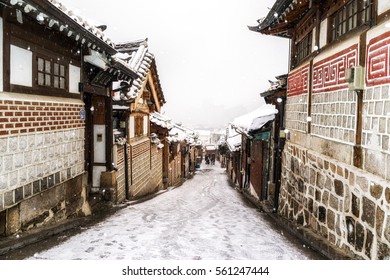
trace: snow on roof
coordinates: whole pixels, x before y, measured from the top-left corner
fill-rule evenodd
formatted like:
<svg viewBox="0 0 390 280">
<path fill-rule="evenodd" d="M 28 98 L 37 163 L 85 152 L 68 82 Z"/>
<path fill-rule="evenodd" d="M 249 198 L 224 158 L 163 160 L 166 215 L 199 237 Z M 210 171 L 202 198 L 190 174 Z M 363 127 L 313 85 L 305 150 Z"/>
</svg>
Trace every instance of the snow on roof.
<svg viewBox="0 0 390 280">
<path fill-rule="evenodd" d="M 232 151 L 232 152 L 240 150 L 242 139 L 241 134 L 238 134 L 238 133 L 228 138 L 226 142 L 230 151 Z"/>
<path fill-rule="evenodd" d="M 168 141 L 172 142 L 185 141 L 190 144 L 193 145 L 197 145 L 199 144 L 198 137 L 198 133 L 191 129 L 183 126 L 176 123 L 174 123 L 172 128 L 169 133 Z"/>
<path fill-rule="evenodd" d="M 180 124 L 172 122 L 171 118 L 167 116 L 157 112 L 152 112 L 154 113 L 150 113 L 150 122 L 162 127 L 169 129 L 169 135 L 166 139 L 170 142 L 178 142 L 185 141 L 192 145 L 199 145 L 198 137 L 198 133 L 195 131 Z"/>
<path fill-rule="evenodd" d="M 273 120 L 277 112 L 274 105 L 268 104 L 266 104 L 261 107 L 251 112 L 236 118 L 233 120 L 232 124 L 234 127 L 246 132 L 252 131 L 260 129 L 269 121 Z"/>
<path fill-rule="evenodd" d="M 150 121 L 155 124 L 161 127 L 169 129 L 173 128 L 172 120 L 167 116 L 157 112 L 152 112 L 154 113 L 150 113 Z"/>
<path fill-rule="evenodd" d="M 148 49 L 147 39 L 134 42 L 128 42 L 116 44 L 116 48 L 119 53 L 115 55 L 115 59 L 125 61 L 128 68 L 135 72 L 138 76 L 138 78 L 134 79 L 127 95 L 128 99 L 133 99 L 137 97 L 142 92 L 141 90 L 143 86 L 147 79 L 147 76 L 150 70 L 154 56 Z"/>
<path fill-rule="evenodd" d="M 112 47 L 116 46 L 115 45 L 111 39 L 99 28 L 93 24 L 92 23 L 91 21 L 79 15 L 78 15 L 72 10 L 67 7 L 59 0 L 46 0 L 49 2 L 55 7 L 61 11 L 62 13 L 66 15 L 77 23 L 84 29 L 88 31 L 101 40 Z"/>
</svg>

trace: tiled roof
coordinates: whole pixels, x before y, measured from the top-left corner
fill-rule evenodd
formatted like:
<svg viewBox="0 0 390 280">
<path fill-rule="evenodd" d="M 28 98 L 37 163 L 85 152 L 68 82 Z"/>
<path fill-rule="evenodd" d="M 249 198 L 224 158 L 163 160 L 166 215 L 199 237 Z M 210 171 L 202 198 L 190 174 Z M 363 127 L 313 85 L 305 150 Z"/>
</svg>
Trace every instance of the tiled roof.
<svg viewBox="0 0 390 280">
<path fill-rule="evenodd" d="M 111 55 L 115 53 L 114 44 L 110 38 L 103 32 L 104 28 L 94 25 L 87 19 L 77 14 L 72 10 L 67 7 L 59 0 L 3 0 L 2 2 L 13 7 L 28 16 L 34 19 L 41 24 L 45 25 L 50 29 L 55 29 L 78 42 L 94 50 L 103 51 Z"/>
<path fill-rule="evenodd" d="M 148 48 L 147 39 L 138 41 L 121 43 L 114 45 L 118 52 L 114 57 L 114 59 L 121 60 L 125 62 L 130 69 L 136 73 L 139 76 L 133 80 L 131 85 L 130 90 L 127 94 L 127 99 L 132 99 L 136 98 L 139 94 L 143 86 L 147 79 L 147 76 L 151 68 L 152 64 L 154 60 L 154 54 L 150 53 Z"/>
<path fill-rule="evenodd" d="M 173 128 L 173 126 L 172 122 L 170 118 L 164 115 L 157 112 L 152 112 L 154 113 L 150 113 L 150 122 L 151 122 L 161 127 L 169 129 Z"/>
<path fill-rule="evenodd" d="M 116 46 L 115 45 L 111 39 L 104 33 L 102 29 L 90 23 L 90 21 L 83 17 L 79 15 L 77 15 L 70 9 L 64 5 L 61 1 L 57 0 L 46 0 L 49 2 L 54 6 L 65 14 L 72 19 L 77 23 L 83 28 L 91 33 L 95 36 L 102 40 L 104 42 L 112 47 Z"/>
<path fill-rule="evenodd" d="M 307 0 L 276 0 L 273 6 L 270 10 L 266 17 L 259 19 L 257 26 L 247 26 L 252 31 L 259 32 L 263 34 L 269 34 L 277 36 L 291 38 L 292 34 L 290 29 L 294 27 L 299 19 L 306 15 L 311 5 L 310 6 L 311 1 Z"/>
</svg>

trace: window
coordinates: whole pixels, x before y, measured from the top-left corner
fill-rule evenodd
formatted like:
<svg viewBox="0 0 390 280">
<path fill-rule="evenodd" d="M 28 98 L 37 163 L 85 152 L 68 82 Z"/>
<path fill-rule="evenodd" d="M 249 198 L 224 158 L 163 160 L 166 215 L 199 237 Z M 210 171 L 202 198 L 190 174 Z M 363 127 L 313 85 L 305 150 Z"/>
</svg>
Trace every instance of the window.
<svg viewBox="0 0 390 280">
<path fill-rule="evenodd" d="M 297 43 L 296 48 L 296 62 L 299 63 L 311 54 L 312 46 L 312 32 L 309 32 L 302 40 Z"/>
<path fill-rule="evenodd" d="M 338 10 L 330 16 L 330 34 L 329 38 L 330 42 L 334 40 L 352 30 L 362 25 L 370 22 L 371 20 L 372 0 L 352 0 Z"/>
<path fill-rule="evenodd" d="M 313 50 L 313 36 L 314 32 L 317 22 L 317 17 L 314 9 L 305 15 L 305 17 L 301 20 L 299 24 L 296 28 L 293 40 L 294 41 L 293 54 L 294 55 L 292 63 L 295 66 L 310 56 Z"/>
<path fill-rule="evenodd" d="M 37 57 L 37 84 L 40 86 L 51 87 L 63 90 L 67 89 L 66 88 L 66 66 L 62 64 L 53 61 L 52 59 L 40 57 Z"/>
</svg>

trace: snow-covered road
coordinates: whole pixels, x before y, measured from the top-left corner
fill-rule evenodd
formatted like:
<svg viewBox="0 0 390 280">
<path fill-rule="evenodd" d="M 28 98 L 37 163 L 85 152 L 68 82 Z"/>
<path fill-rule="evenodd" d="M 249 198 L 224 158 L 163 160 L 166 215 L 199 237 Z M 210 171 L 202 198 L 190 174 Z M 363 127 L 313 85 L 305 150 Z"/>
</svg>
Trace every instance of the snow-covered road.
<svg viewBox="0 0 390 280">
<path fill-rule="evenodd" d="M 137 204 L 131 205 L 118 211 L 112 216 L 77 235 L 46 251 L 37 253 L 29 259 L 43 259 L 66 260 L 73 259 L 96 260 L 107 259 L 111 260 L 130 259 L 150 260 L 154 259 L 167 260 L 190 260 L 199 259 L 228 260 L 233 259 L 237 260 L 248 259 L 272 260 L 289 259 L 296 260 L 321 258 L 316 253 L 312 252 L 301 243 L 288 236 L 272 224 L 266 214 L 260 212 L 246 201 L 239 192 L 230 186 L 224 169 L 217 166 L 202 167 L 193 178 L 188 180 L 181 186 L 161 194 L 150 200 Z"/>
</svg>

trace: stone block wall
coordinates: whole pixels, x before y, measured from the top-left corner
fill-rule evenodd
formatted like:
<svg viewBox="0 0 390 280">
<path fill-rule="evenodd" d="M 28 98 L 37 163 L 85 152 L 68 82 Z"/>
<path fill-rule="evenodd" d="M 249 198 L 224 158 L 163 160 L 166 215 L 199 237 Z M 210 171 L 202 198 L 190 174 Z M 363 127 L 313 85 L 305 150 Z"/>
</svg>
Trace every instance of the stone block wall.
<svg viewBox="0 0 390 280">
<path fill-rule="evenodd" d="M 312 96 L 311 117 L 312 117 L 311 124 L 311 134 L 334 140 L 340 142 L 354 144 L 356 137 L 356 123 L 357 97 L 355 92 L 346 89 L 338 91 L 313 94 Z"/>
<path fill-rule="evenodd" d="M 382 86 L 372 87 L 367 89 L 364 93 L 363 102 L 363 122 L 362 145 L 364 149 L 364 169 L 370 172 L 378 175 L 390 181 L 390 144 L 389 140 L 390 134 L 390 100 L 389 85 L 384 85 Z"/>
<path fill-rule="evenodd" d="M 287 98 L 286 105 L 286 109 L 285 107 L 287 117 L 285 122 L 288 129 L 304 132 L 307 132 L 307 128 L 308 106 L 308 94 L 303 94 L 301 95 L 291 96 Z"/>
<path fill-rule="evenodd" d="M 284 151 L 282 179 L 282 187 L 280 196 L 279 213 L 289 219 L 294 220 L 300 225 L 309 228 L 323 237 L 333 244 L 346 251 L 357 255 L 365 259 L 390 259 L 390 186 L 389 182 L 380 177 L 376 176 L 300 146 L 288 142 Z"/>
</svg>

